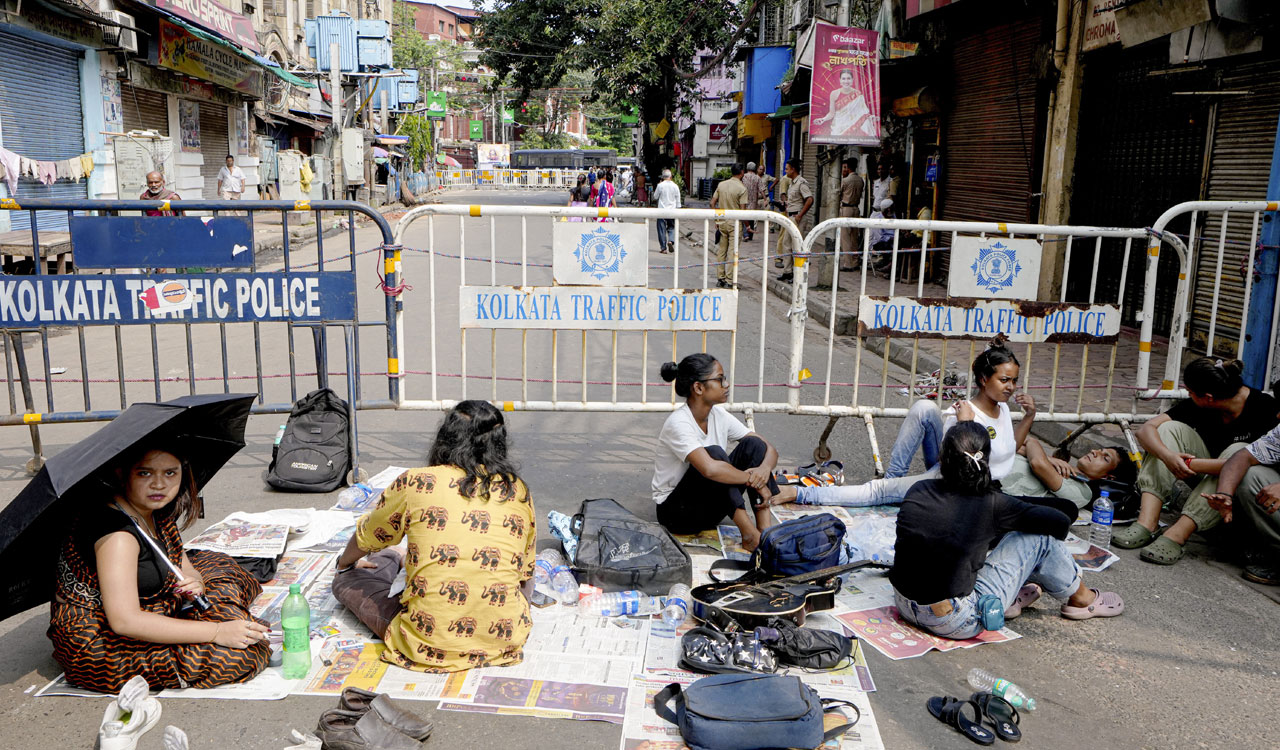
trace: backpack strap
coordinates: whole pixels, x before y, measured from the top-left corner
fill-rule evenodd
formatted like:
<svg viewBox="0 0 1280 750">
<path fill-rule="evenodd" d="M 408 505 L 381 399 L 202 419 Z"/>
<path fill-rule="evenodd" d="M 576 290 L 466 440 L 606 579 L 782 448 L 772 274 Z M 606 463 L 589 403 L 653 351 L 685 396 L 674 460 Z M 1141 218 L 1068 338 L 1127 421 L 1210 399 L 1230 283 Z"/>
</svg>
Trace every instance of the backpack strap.
<svg viewBox="0 0 1280 750">
<path fill-rule="evenodd" d="M 854 710 L 855 716 L 853 721 L 832 728 L 824 733 L 823 738 L 823 744 L 837 737 L 841 736 L 856 725 L 860 719 L 860 710 L 853 703 L 844 700 L 828 699 L 820 699 L 824 713 L 829 708 L 833 708 L 841 706 L 846 706 Z"/>
<path fill-rule="evenodd" d="M 671 683 L 653 697 L 653 705 L 656 713 L 665 720 L 673 724 L 678 724 L 678 717 L 668 704 L 674 698 L 677 700 L 683 700 L 681 693 L 682 689 L 680 683 Z"/>
<path fill-rule="evenodd" d="M 708 574 L 712 581 L 720 583 L 730 580 L 736 580 L 750 574 L 756 567 L 753 562 L 725 559 L 721 559 L 714 562 L 711 566 Z M 732 579 L 722 578 L 717 576 L 717 571 L 735 571 L 743 574 Z"/>
</svg>

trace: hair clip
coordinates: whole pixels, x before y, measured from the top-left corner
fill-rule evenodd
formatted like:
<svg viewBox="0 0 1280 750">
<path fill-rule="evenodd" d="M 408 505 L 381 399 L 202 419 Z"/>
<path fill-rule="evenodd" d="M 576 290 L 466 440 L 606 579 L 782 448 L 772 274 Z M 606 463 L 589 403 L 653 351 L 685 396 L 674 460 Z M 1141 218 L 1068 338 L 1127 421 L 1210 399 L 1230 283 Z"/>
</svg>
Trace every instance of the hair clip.
<svg viewBox="0 0 1280 750">
<path fill-rule="evenodd" d="M 1224 363 L 1222 359 L 1217 359 L 1214 365 L 1216 368 L 1225 370 Z"/>
<path fill-rule="evenodd" d="M 985 468 L 982 460 L 985 454 L 980 450 L 975 453 L 970 453 L 966 451 L 962 451 L 965 455 L 971 459 L 979 469 Z"/>
</svg>

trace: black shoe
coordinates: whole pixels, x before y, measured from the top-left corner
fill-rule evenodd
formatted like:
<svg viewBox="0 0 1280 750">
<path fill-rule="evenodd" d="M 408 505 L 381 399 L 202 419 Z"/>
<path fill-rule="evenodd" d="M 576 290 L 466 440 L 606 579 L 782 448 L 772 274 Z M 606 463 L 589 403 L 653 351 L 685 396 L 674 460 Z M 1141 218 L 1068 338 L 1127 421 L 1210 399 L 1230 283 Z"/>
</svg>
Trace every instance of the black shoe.
<svg viewBox="0 0 1280 750">
<path fill-rule="evenodd" d="M 1242 573 L 1242 577 L 1246 580 L 1259 584 L 1275 586 L 1280 585 L 1280 565 L 1275 561 L 1265 564 L 1253 565 L 1246 567 Z"/>
<path fill-rule="evenodd" d="M 717 287 L 722 288 L 731 288 L 731 283 L 723 279 L 717 279 Z"/>
<path fill-rule="evenodd" d="M 778 281 L 788 283 L 792 283 L 794 278 L 793 272 L 788 271 L 778 276 L 777 279 Z"/>
</svg>

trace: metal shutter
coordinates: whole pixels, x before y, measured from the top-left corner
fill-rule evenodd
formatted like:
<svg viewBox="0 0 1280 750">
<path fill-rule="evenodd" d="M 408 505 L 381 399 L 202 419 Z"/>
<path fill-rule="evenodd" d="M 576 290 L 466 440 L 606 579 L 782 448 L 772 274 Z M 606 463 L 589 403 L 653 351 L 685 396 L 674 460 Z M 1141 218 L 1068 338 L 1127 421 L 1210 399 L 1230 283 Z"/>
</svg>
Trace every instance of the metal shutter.
<svg viewBox="0 0 1280 750">
<path fill-rule="evenodd" d="M 81 53 L 0 31 L 0 145 L 26 158 L 47 161 L 57 161 L 79 156 L 85 152 L 80 86 L 79 62 Z M 76 182 L 64 180 L 45 186 L 28 176 L 20 180 L 16 197 L 20 201 L 25 198 L 87 199 L 87 179 Z M 67 230 L 66 212 L 39 212 L 38 223 L 40 229 Z M 30 213 L 23 211 L 10 212 L 12 230 L 24 230 L 30 228 Z"/>
<path fill-rule="evenodd" d="M 121 84 L 121 99 L 123 118 L 123 127 L 126 132 L 133 130 L 153 130 L 166 137 L 169 133 L 167 98 L 165 94 L 138 88 L 126 83 Z"/>
<path fill-rule="evenodd" d="M 227 106 L 206 101 L 199 104 L 199 117 L 202 160 L 201 175 L 204 180 L 203 196 L 206 200 L 217 199 L 217 177 L 220 170 L 225 164 L 225 159 L 229 152 Z"/>
<path fill-rule="evenodd" d="M 1280 61 L 1272 60 L 1225 70 L 1221 86 L 1223 90 L 1248 90 L 1250 94 L 1219 97 L 1210 158 L 1206 200 L 1265 200 L 1280 106 Z M 1252 227 L 1252 214 L 1238 213 L 1228 218 L 1226 241 L 1219 291 L 1218 313 L 1214 331 L 1215 349 L 1224 356 L 1237 356 L 1245 288 L 1240 273 L 1243 264 L 1247 264 Z M 1221 214 L 1213 214 L 1203 218 L 1198 234 L 1191 308 L 1191 346 L 1206 350 L 1221 227 Z M 1260 238 L 1264 226 L 1260 221 L 1258 229 Z"/>
</svg>

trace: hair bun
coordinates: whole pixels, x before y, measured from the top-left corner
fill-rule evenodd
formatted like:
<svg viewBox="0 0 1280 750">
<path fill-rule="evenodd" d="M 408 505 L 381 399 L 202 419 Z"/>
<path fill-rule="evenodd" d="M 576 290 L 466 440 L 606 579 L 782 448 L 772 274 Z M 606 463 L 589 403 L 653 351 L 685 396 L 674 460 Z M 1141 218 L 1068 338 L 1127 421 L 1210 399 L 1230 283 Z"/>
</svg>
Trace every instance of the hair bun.
<svg viewBox="0 0 1280 750">
<path fill-rule="evenodd" d="M 678 372 L 678 367 L 677 363 L 672 361 L 663 363 L 660 368 L 660 375 L 665 382 L 672 382 L 677 378 Z"/>
<path fill-rule="evenodd" d="M 1239 376 L 1243 373 L 1245 366 L 1241 360 L 1235 359 L 1233 360 L 1224 360 L 1222 366 L 1223 370 L 1230 376 Z"/>
</svg>

